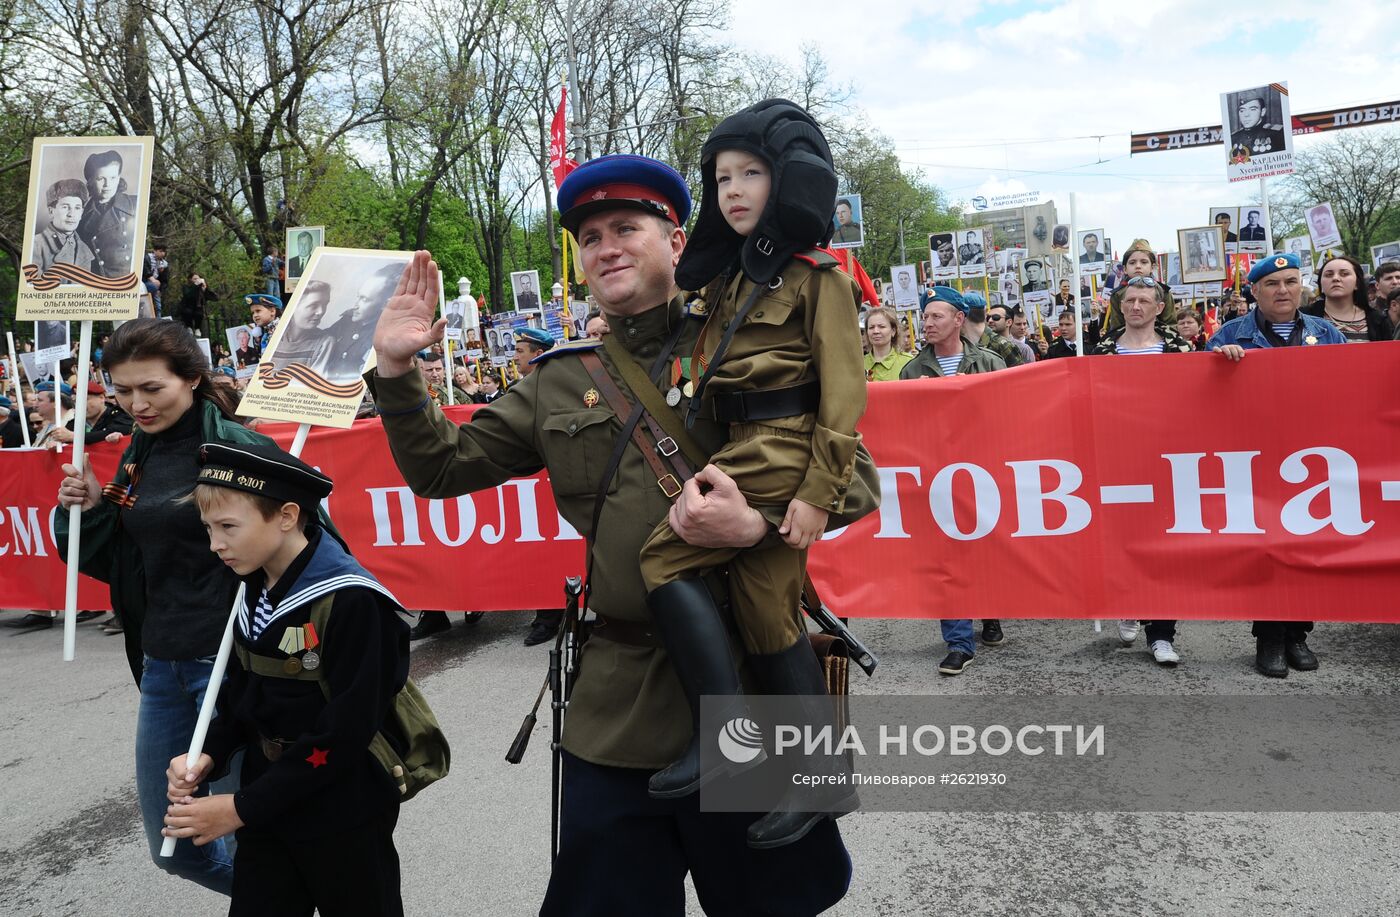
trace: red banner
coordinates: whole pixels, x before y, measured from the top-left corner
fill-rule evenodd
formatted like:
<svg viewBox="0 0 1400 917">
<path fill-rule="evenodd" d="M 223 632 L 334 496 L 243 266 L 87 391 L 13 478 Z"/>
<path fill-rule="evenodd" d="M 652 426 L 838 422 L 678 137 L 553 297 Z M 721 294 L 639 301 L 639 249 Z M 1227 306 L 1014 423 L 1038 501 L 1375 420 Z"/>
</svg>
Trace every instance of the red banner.
<svg viewBox="0 0 1400 917">
<path fill-rule="evenodd" d="M 813 572 L 830 606 L 843 615 L 905 617 L 1120 617 L 1315 619 L 1400 622 L 1400 412 L 1392 398 L 1400 386 L 1400 343 L 1250 352 L 1239 365 L 1215 355 L 1054 360 L 987 375 L 873 385 L 862 431 L 881 472 L 884 498 L 879 512 L 823 540 L 812 552 Z M 582 572 L 582 539 L 558 515 L 543 475 L 447 501 L 414 498 L 397 474 L 378 421 L 361 421 L 349 430 L 316 429 L 303 455 L 337 481 L 328 510 L 359 558 L 411 608 L 489 610 L 557 607 L 563 576 Z M 0 451 L 0 590 L 7 608 L 61 608 L 64 572 L 49 524 L 59 462 L 50 451 Z M 100 477 L 110 478 L 119 452 L 102 443 L 91 450 Z M 80 608 L 105 608 L 106 591 L 86 582 Z M 293 428 L 275 426 L 285 445 Z M 450 409 L 465 419 L 475 407 Z"/>
<path fill-rule="evenodd" d="M 561 87 L 561 98 L 551 124 L 549 161 L 557 190 L 569 173 L 577 167 L 577 163 L 566 155 L 567 146 L 566 135 L 566 117 L 567 85 Z"/>
</svg>

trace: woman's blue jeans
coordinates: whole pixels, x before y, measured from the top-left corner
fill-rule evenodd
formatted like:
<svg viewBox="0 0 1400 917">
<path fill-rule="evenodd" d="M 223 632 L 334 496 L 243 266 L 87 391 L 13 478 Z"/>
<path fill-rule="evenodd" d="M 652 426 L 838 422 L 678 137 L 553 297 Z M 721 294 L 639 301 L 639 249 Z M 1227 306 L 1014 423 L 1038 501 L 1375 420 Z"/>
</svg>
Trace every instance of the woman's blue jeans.
<svg viewBox="0 0 1400 917">
<path fill-rule="evenodd" d="M 135 746 L 137 787 L 145 833 L 153 861 L 164 870 L 225 895 L 231 895 L 234 845 L 232 836 L 196 847 L 190 839 L 179 839 L 173 857 L 161 858 L 163 820 L 168 806 L 166 771 L 173 756 L 186 754 L 213 665 L 213 655 L 193 660 L 166 661 L 145 657 Z M 240 760 L 235 759 L 227 777 L 201 788 L 200 792 L 231 793 L 238 789 Z"/>
</svg>

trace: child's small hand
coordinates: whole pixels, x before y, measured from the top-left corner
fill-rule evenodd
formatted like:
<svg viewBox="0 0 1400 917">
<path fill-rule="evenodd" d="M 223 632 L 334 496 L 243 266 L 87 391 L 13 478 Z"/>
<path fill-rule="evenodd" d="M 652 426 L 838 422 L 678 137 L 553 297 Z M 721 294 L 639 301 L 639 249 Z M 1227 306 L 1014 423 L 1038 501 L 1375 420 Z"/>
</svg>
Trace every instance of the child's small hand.
<svg viewBox="0 0 1400 917">
<path fill-rule="evenodd" d="M 168 799 L 172 802 L 181 802 L 188 799 L 194 791 L 202 782 L 212 767 L 212 758 L 207 754 L 201 753 L 192 768 L 187 767 L 186 755 L 181 754 L 173 758 L 167 770 L 168 788 Z"/>
<path fill-rule="evenodd" d="M 233 795 L 224 794 L 190 799 L 171 805 L 168 809 L 162 834 L 167 837 L 191 838 L 197 847 L 232 833 L 244 825 L 235 808 Z"/>
<path fill-rule="evenodd" d="M 793 499 L 790 503 L 781 526 L 777 530 L 787 544 L 794 549 L 805 550 L 821 536 L 824 531 L 828 517 L 828 512 L 798 499 Z"/>
</svg>

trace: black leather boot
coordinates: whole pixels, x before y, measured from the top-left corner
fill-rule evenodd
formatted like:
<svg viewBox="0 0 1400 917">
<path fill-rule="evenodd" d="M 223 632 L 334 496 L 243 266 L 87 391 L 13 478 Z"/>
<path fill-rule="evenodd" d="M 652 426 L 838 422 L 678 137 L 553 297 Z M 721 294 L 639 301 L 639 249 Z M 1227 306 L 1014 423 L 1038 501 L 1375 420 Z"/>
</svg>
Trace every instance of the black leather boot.
<svg viewBox="0 0 1400 917">
<path fill-rule="evenodd" d="M 1256 660 L 1256 667 L 1259 672 L 1267 677 L 1278 678 L 1287 677 L 1288 667 L 1285 659 L 1284 640 L 1280 637 L 1257 637 Z"/>
<path fill-rule="evenodd" d="M 816 729 L 828 726 L 835 730 L 835 712 L 821 666 L 807 638 L 803 636 L 792 646 L 781 653 L 749 656 L 749 662 L 763 689 L 768 694 L 797 696 L 802 706 L 804 723 Z M 848 783 L 832 783 L 787 794 L 775 809 L 750 825 L 747 832 L 747 846 L 757 849 L 770 849 L 797 842 L 824 818 L 836 818 L 855 810 L 859 803 L 857 794 Z M 823 762 L 830 777 L 848 776 L 840 759 Z"/>
<path fill-rule="evenodd" d="M 1299 671 L 1312 671 L 1318 669 L 1318 660 L 1315 654 L 1311 651 L 1306 642 L 1306 633 L 1298 632 L 1285 637 L 1284 650 L 1287 665 Z"/>
<path fill-rule="evenodd" d="M 724 696 L 732 701 L 724 715 L 725 720 L 748 715 L 738 674 L 730 649 L 725 626 L 708 588 L 701 580 L 681 580 L 665 584 L 647 595 L 647 603 L 663 643 L 691 708 L 693 731 L 691 741 L 680 758 L 649 779 L 649 796 L 660 799 L 672 799 L 690 795 L 715 778 L 727 774 L 736 774 L 762 763 L 767 755 L 761 753 L 751 761 L 738 765 L 721 758 L 720 765 L 707 771 L 701 769 L 699 729 L 701 695 Z"/>
</svg>

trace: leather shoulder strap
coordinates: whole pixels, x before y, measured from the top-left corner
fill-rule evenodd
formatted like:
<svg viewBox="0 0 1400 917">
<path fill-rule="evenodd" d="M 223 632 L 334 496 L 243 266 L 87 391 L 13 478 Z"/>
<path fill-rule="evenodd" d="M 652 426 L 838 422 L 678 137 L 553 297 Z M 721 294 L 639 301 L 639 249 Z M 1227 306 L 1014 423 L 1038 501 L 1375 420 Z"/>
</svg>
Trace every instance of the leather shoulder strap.
<svg viewBox="0 0 1400 917">
<path fill-rule="evenodd" d="M 627 417 L 630 422 L 632 413 L 638 414 L 638 419 L 646 419 L 646 411 L 643 405 L 633 406 L 621 392 L 595 353 L 582 354 L 580 360 L 616 416 L 620 418 Z M 628 431 L 632 440 L 656 477 L 659 485 L 669 499 L 674 499 L 678 496 L 685 477 L 668 471 L 657 452 L 641 431 L 639 424 L 631 422 Z"/>
<path fill-rule="evenodd" d="M 627 387 L 646 409 L 644 419 L 661 428 L 680 448 L 692 465 L 697 468 L 705 466 L 709 459 L 708 453 L 695 442 L 642 370 L 631 358 L 622 344 L 610 335 L 604 335 L 604 346 L 621 374 Z M 658 436 L 658 444 L 664 438 Z"/>
</svg>

